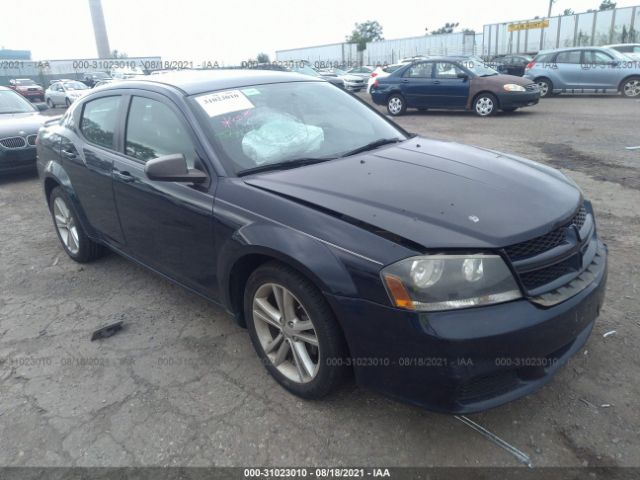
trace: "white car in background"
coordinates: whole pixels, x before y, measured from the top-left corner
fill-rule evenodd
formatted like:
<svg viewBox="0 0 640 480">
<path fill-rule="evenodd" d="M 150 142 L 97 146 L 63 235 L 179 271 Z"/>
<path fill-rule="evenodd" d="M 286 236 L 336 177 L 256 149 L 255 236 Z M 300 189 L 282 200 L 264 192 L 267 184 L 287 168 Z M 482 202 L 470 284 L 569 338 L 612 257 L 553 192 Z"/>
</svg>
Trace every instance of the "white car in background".
<svg viewBox="0 0 640 480">
<path fill-rule="evenodd" d="M 630 43 L 626 44 L 619 44 L 607 45 L 603 48 L 610 48 L 615 50 L 623 54 L 631 59 L 631 60 L 640 61 L 640 43 Z"/>
<path fill-rule="evenodd" d="M 383 78 L 389 75 L 399 68 L 406 65 L 407 61 L 403 63 L 394 64 L 383 67 L 378 66 L 371 74 L 368 80 L 367 87 L 367 93 L 371 94 L 371 88 L 377 77 L 378 78 Z"/>
<path fill-rule="evenodd" d="M 91 91 L 90 87 L 79 81 L 73 80 L 63 80 L 52 83 L 45 92 L 45 101 L 50 108 L 63 105 L 68 107 L 76 100 Z"/>
</svg>

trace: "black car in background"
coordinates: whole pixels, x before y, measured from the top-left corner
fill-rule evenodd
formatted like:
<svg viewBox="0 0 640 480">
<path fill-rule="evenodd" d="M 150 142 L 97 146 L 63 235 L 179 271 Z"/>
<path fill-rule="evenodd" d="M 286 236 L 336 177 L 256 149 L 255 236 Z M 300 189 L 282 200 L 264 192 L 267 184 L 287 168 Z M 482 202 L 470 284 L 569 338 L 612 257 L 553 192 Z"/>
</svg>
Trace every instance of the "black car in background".
<svg viewBox="0 0 640 480">
<path fill-rule="evenodd" d="M 253 345 L 269 373 L 286 389 L 304 398 L 318 398 L 336 389 L 351 369 L 357 382 L 408 402 L 445 412 L 474 412 L 499 405 L 541 388 L 586 342 L 602 305 L 606 280 L 607 250 L 597 235 L 593 210 L 575 183 L 557 170 L 519 157 L 473 147 L 412 136 L 364 102 L 318 78 L 291 73 L 241 70 L 222 70 L 171 74 L 119 82 L 93 91 L 73 103 L 62 120 L 41 128 L 38 138 L 38 166 L 55 230 L 67 255 L 79 262 L 91 261 L 110 249 L 221 305 L 248 329 Z"/>
<path fill-rule="evenodd" d="M 39 128 L 43 125 L 45 118 L 38 112 L 46 108 L 46 104 L 33 105 L 22 96 L 9 88 L 0 86 L 0 174 L 12 171 L 35 170 L 36 158 L 36 139 Z"/>
<path fill-rule="evenodd" d="M 496 56 L 489 62 L 489 66 L 497 70 L 501 73 L 517 76 L 523 76 L 526 67 L 533 59 L 533 57 L 526 55 L 509 54 L 509 55 Z"/>
</svg>

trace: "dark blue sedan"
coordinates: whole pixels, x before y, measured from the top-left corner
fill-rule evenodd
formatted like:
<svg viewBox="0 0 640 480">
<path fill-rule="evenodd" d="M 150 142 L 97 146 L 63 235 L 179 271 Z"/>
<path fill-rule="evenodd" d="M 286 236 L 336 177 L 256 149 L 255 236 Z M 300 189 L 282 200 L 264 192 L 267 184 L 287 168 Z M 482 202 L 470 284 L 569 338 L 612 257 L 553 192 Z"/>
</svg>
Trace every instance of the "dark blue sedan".
<svg viewBox="0 0 640 480">
<path fill-rule="evenodd" d="M 286 389 L 304 398 L 319 398 L 335 390 L 351 371 L 359 384 L 437 411 L 470 412 L 497 406 L 540 388 L 587 340 L 602 305 L 606 281 L 607 251 L 597 234 L 593 209 L 574 182 L 555 169 L 521 158 L 472 147 L 411 136 L 362 101 L 320 79 L 290 72 L 230 71 L 172 73 L 148 80 L 129 80 L 98 88 L 74 103 L 61 120 L 52 120 L 38 132 L 38 167 L 55 230 L 66 253 L 75 261 L 88 262 L 111 250 L 224 307 L 248 331 L 257 353 L 269 373 Z"/>
<path fill-rule="evenodd" d="M 512 112 L 519 108 L 537 104 L 540 97 L 538 85 L 531 80 L 515 76 L 501 74 L 490 68 L 477 57 L 441 57 L 417 61 L 397 69 L 391 75 L 375 80 L 371 90 L 372 101 L 377 104 L 386 106 L 389 114 L 395 116 L 404 114 L 408 108 L 416 108 L 420 110 L 437 109 L 472 110 L 479 116 L 488 117 L 500 110 L 504 112 Z"/>
</svg>

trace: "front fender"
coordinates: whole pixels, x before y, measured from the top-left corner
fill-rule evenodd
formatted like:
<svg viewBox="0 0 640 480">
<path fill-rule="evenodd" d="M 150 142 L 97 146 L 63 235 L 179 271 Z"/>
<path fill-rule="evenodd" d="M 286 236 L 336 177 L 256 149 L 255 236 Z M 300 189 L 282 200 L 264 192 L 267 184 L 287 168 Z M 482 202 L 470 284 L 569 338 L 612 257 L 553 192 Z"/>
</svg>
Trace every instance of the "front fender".
<svg viewBox="0 0 640 480">
<path fill-rule="evenodd" d="M 218 254 L 218 274 L 222 303 L 233 312 L 230 278 L 235 265 L 246 256 L 255 254 L 267 256 L 277 259 L 301 272 L 323 292 L 342 296 L 353 297 L 358 295 L 358 291 L 349 272 L 329 245 L 313 237 L 282 225 L 262 223 L 252 223 L 237 230 L 221 247 Z"/>
</svg>

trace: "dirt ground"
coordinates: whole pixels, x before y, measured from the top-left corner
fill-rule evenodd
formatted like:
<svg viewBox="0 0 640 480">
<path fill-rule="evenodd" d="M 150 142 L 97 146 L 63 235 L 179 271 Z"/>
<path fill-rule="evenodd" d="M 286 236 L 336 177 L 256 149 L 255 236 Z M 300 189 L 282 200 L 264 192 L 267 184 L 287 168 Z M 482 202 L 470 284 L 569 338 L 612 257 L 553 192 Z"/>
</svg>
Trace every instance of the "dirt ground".
<svg viewBox="0 0 640 480">
<path fill-rule="evenodd" d="M 247 334 L 217 307 L 114 254 L 88 265 L 77 265 L 65 255 L 56 238 L 37 176 L 22 175 L 0 178 L 0 466 L 111 466 L 168 465 L 191 466 L 303 465 L 458 466 L 517 466 L 518 460 L 455 418 L 400 404 L 352 385 L 323 402 L 305 402 L 287 393 L 270 378 L 255 355 Z M 640 349 L 640 307 L 638 301 L 640 278 L 640 151 L 628 151 L 624 147 L 640 145 L 640 101 L 611 97 L 557 97 L 516 113 L 483 119 L 468 113 L 410 112 L 397 123 L 421 135 L 514 153 L 558 167 L 577 181 L 595 207 L 599 231 L 611 252 L 606 305 L 585 348 L 543 390 L 502 407 L 469 417 L 530 456 L 533 466 L 640 466 Z M 117 320 L 125 321 L 125 330 L 102 342 L 89 342 L 93 329 Z"/>
</svg>

